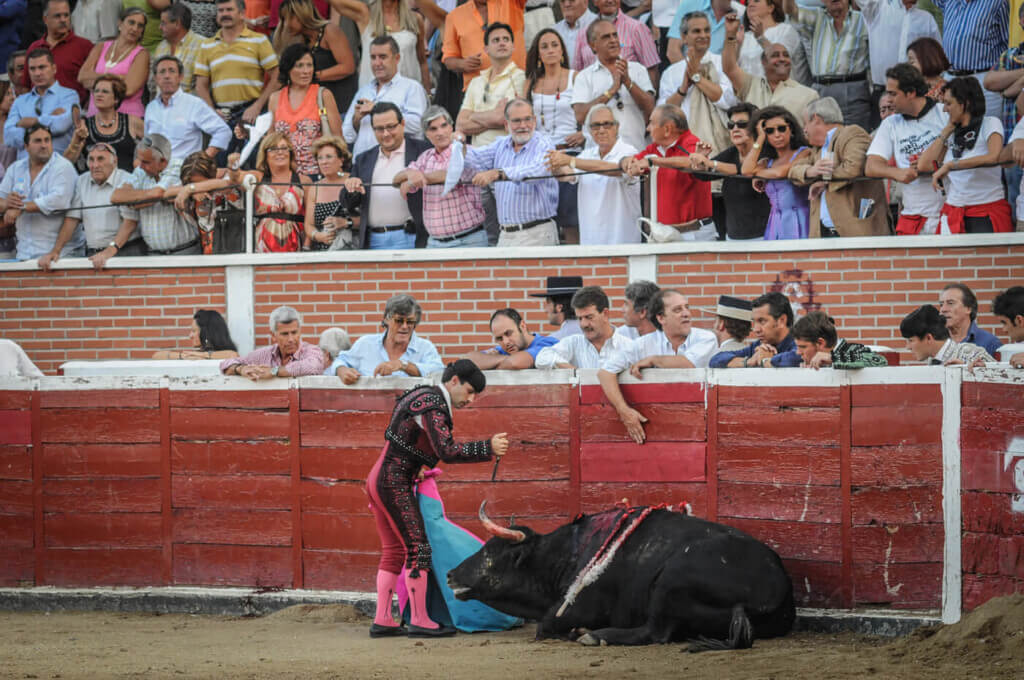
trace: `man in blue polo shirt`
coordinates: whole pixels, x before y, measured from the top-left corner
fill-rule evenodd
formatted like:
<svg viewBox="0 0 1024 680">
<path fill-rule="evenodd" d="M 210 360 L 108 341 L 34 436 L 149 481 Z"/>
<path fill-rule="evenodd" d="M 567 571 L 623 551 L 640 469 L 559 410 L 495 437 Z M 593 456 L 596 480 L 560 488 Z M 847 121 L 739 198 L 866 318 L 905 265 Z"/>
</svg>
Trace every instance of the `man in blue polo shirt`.
<svg viewBox="0 0 1024 680">
<path fill-rule="evenodd" d="M 490 319 L 490 329 L 498 345 L 490 349 L 471 353 L 468 358 L 483 370 L 507 369 L 517 370 L 534 368 L 536 356 L 543 348 L 556 344 L 558 339 L 529 332 L 525 322 L 517 311 L 511 308 L 504 308 L 495 312 Z"/>
<path fill-rule="evenodd" d="M 709 364 L 711 368 L 769 367 L 799 367 L 801 363 L 800 355 L 796 351 L 796 343 L 790 331 L 794 320 L 792 308 L 787 297 L 780 292 L 769 292 L 752 301 L 752 323 L 754 334 L 758 340 L 741 350 L 720 352 L 712 357 Z"/>
<path fill-rule="evenodd" d="M 978 327 L 976 320 L 978 312 L 978 300 L 970 287 L 962 283 L 956 282 L 947 284 L 941 292 L 938 305 L 940 314 L 944 319 L 951 338 L 958 343 L 971 343 L 984 348 L 990 355 L 995 356 L 1002 344 L 996 336 Z"/>
</svg>

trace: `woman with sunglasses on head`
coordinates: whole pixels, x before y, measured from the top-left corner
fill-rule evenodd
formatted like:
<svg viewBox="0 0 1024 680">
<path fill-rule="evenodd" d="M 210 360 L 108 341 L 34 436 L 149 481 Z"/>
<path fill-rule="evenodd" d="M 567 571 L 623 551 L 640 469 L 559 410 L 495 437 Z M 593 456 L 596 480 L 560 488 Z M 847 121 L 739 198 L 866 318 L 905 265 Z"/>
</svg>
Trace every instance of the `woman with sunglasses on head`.
<svg viewBox="0 0 1024 680">
<path fill-rule="evenodd" d="M 809 154 L 810 150 L 802 130 L 792 113 L 782 107 L 770 106 L 759 110 L 751 120 L 749 130 L 755 141 L 742 163 L 741 174 L 755 177 L 754 188 L 765 192 L 771 204 L 771 210 L 764 236 L 765 240 L 802 239 L 808 237 L 809 227 L 808 188 L 795 186 L 786 179 L 790 168 L 797 159 Z"/>
<path fill-rule="evenodd" d="M 92 86 L 92 102 L 95 107 L 95 115 L 79 119 L 71 143 L 63 156 L 73 163 L 84 156 L 84 152 L 97 143 L 106 143 L 114 149 L 117 157 L 117 167 L 131 173 L 134 169 L 135 149 L 138 141 L 144 134 L 143 120 L 137 116 L 117 111 L 127 92 L 124 79 L 120 75 L 110 74 L 101 74 L 95 80 Z"/>
<path fill-rule="evenodd" d="M 254 214 L 258 221 L 256 225 L 256 252 L 296 252 L 300 250 L 304 237 L 305 207 L 303 186 L 311 183 L 310 177 L 297 173 L 297 160 L 295 151 L 287 135 L 279 131 L 270 130 L 259 145 L 256 165 L 258 169 L 246 172 L 232 171 L 231 178 L 233 183 L 241 185 L 246 175 L 253 175 L 259 182 L 254 195 Z"/>
<path fill-rule="evenodd" d="M 333 0 L 331 4 L 341 15 L 350 19 L 355 23 L 360 33 L 362 58 L 359 71 L 359 87 L 373 80 L 369 56 L 371 43 L 376 37 L 391 36 L 399 46 L 399 74 L 420 83 L 429 94 L 432 86 L 432 81 L 427 58 L 427 36 L 424 17 L 413 11 L 409 0 L 372 0 L 368 3 L 361 0 Z"/>
<path fill-rule="evenodd" d="M 114 39 L 95 45 L 79 71 L 78 80 L 87 89 L 91 89 L 99 76 L 106 73 L 122 76 L 126 89 L 117 111 L 142 118 L 144 111 L 142 93 L 149 76 L 150 55 L 141 43 L 147 26 L 147 14 L 139 6 L 122 9 L 118 26 L 118 36 Z M 85 115 L 94 116 L 98 108 L 91 98 Z"/>
<path fill-rule="evenodd" d="M 918 159 L 918 171 L 923 173 L 933 171 L 932 184 L 939 191 L 945 184 L 946 200 L 942 210 L 940 233 L 945 233 L 945 225 L 951 233 L 988 233 L 1013 231 L 1010 207 L 1006 200 L 998 160 L 1003 148 L 1003 125 L 1000 118 L 985 116 L 985 99 L 979 82 L 973 76 L 953 78 L 942 90 L 944 109 L 950 118 L 940 134 Z"/>
<path fill-rule="evenodd" d="M 187 339 L 189 347 L 184 349 L 176 350 L 163 350 L 155 352 L 152 358 L 159 360 L 190 359 L 216 359 L 221 360 L 238 356 L 237 348 L 230 336 L 226 322 L 220 313 L 212 310 L 199 309 L 194 313 Z"/>
<path fill-rule="evenodd" d="M 548 136 L 558 149 L 573 155 L 578 154 L 585 142 L 584 134 L 579 131 L 574 109 L 572 105 L 573 82 L 577 73 L 569 68 L 569 55 L 560 34 L 552 28 L 545 28 L 537 34 L 527 55 L 526 72 L 525 98 L 532 102 L 537 122 L 537 130 Z M 558 209 L 555 221 L 563 231 L 562 244 L 580 243 L 576 188 L 570 183 L 560 183 Z"/>
</svg>

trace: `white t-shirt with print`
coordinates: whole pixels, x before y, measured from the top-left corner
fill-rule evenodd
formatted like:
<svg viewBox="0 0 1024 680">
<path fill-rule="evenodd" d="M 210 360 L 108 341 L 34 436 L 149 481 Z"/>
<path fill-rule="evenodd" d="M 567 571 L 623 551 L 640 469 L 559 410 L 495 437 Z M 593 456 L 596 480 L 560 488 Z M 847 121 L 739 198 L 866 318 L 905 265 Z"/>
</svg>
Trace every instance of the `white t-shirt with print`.
<svg viewBox="0 0 1024 680">
<path fill-rule="evenodd" d="M 892 115 L 882 121 L 868 150 L 868 155 L 875 155 L 887 160 L 894 157 L 898 168 L 908 168 L 917 163 L 918 158 L 939 135 L 948 121 L 948 116 L 937 103 L 933 103 L 928 111 L 918 118 L 908 118 L 901 114 Z M 934 217 L 939 215 L 944 201 L 942 195 L 932 188 L 930 176 L 919 178 L 903 186 L 903 214 Z"/>
<path fill-rule="evenodd" d="M 996 166 L 949 172 L 946 178 L 947 201 L 951 206 L 962 207 L 985 204 L 1001 200 L 1005 197 L 1002 182 L 1002 169 Z M 988 141 L 994 133 L 1001 141 L 1004 133 L 1002 122 L 997 117 L 985 116 L 982 122 L 977 140 L 972 148 L 963 152 L 960 160 L 986 155 L 988 150 Z M 944 161 L 951 163 L 954 159 L 952 149 L 948 147 Z M 946 144 L 951 144 L 952 139 L 948 139 Z"/>
</svg>

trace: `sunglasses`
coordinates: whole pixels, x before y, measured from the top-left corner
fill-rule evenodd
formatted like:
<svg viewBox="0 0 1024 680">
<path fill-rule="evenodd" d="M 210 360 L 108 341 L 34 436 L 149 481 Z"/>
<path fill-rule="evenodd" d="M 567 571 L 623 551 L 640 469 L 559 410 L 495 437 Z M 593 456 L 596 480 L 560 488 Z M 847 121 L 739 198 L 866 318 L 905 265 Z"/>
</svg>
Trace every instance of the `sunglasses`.
<svg viewBox="0 0 1024 680">
<path fill-rule="evenodd" d="M 786 133 L 789 129 L 789 125 L 783 124 L 776 127 L 765 127 L 764 130 L 767 135 L 775 134 L 776 132 L 781 133 Z"/>
<path fill-rule="evenodd" d="M 731 130 L 737 128 L 745 128 L 749 126 L 749 121 L 735 121 L 730 120 L 726 124 L 727 129 Z"/>
<path fill-rule="evenodd" d="M 390 320 L 393 323 L 398 327 L 408 326 L 413 327 L 418 326 L 418 320 L 414 318 L 391 317 Z"/>
<path fill-rule="evenodd" d="M 615 92 L 616 106 L 619 111 L 624 110 L 624 104 L 622 100 L 620 92 Z"/>
<path fill-rule="evenodd" d="M 589 128 L 592 130 L 596 130 L 612 128 L 618 124 L 614 121 L 606 121 L 604 122 L 596 122 L 590 123 Z"/>
</svg>

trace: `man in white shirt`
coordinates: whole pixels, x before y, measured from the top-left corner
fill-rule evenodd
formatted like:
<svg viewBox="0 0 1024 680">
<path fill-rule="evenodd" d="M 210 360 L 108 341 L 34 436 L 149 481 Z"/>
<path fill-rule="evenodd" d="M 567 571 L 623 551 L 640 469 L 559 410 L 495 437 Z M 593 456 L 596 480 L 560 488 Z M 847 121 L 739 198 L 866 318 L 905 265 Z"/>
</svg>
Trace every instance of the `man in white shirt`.
<svg viewBox="0 0 1024 680">
<path fill-rule="evenodd" d="M 576 69 L 575 56 L 575 47 L 578 35 L 581 30 L 585 31 L 598 15 L 589 9 L 587 0 L 559 0 L 563 19 L 555 24 L 554 28 L 561 36 L 568 52 L 570 69 Z"/>
<path fill-rule="evenodd" d="M 935 101 L 924 97 L 929 88 L 922 74 L 909 64 L 901 63 L 887 70 L 886 94 L 891 97 L 896 113 L 882 121 L 867 152 L 865 176 L 891 179 L 906 185 L 903 189 L 903 210 L 896 225 L 896 233 L 905 235 L 922 234 L 935 234 L 938 229 L 940 214 L 944 198 L 932 185 L 930 177 L 918 177 L 917 162 L 920 155 L 940 135 L 948 120 L 948 116 Z M 895 158 L 896 167 L 888 166 L 889 158 Z"/>
<path fill-rule="evenodd" d="M 644 280 L 636 280 L 629 283 L 625 288 L 622 310 L 624 324 L 616 329 L 616 333 L 634 340 L 657 331 L 657 327 L 652 322 L 649 316 L 649 305 L 652 298 L 660 289 L 655 283 Z"/>
<path fill-rule="evenodd" d="M 615 334 L 615 327 L 610 323 L 609 298 L 599 286 L 588 286 L 580 289 L 572 298 L 572 306 L 580 325 L 582 335 L 573 335 L 562 339 L 554 346 L 544 348 L 537 356 L 535 364 L 538 369 L 570 368 L 587 369 L 598 369 L 603 360 L 616 351 L 625 351 L 632 345 L 632 341 L 623 336 Z"/>
<path fill-rule="evenodd" d="M 213 159 L 221 151 L 227 149 L 231 139 L 231 130 L 221 117 L 200 98 L 181 90 L 182 74 L 182 65 L 176 56 L 166 55 L 157 59 L 153 69 L 159 95 L 146 106 L 144 119 L 146 136 L 155 133 L 163 135 L 171 142 L 171 155 L 178 165 L 190 154 L 202 150 L 203 133 L 210 135 L 210 144 L 204 151 Z"/>
<path fill-rule="evenodd" d="M 617 351 L 602 359 L 598 377 L 604 393 L 619 415 L 631 438 L 638 444 L 644 443 L 645 435 L 642 424 L 648 420 L 625 401 L 618 383 L 618 374 L 628 368 L 633 377 L 641 378 L 643 368 L 707 368 L 710 358 L 717 352 L 718 342 L 714 333 L 703 329 L 694 328 L 687 298 L 674 289 L 662 289 L 653 295 L 648 306 L 648 315 L 658 331 L 642 336 L 623 351 Z"/>
<path fill-rule="evenodd" d="M 109 144 L 101 142 L 92 146 L 87 156 L 88 171 L 78 177 L 70 209 L 66 214 L 55 244 L 51 252 L 39 259 L 39 266 L 46 271 L 59 259 L 62 249 L 73 237 L 80 223 L 84 229 L 86 249 L 85 255 L 90 257 L 96 270 L 102 269 L 109 258 L 115 255 L 142 256 L 147 254 L 147 248 L 137 229 L 138 213 L 134 208 L 124 205 L 120 206 L 110 205 L 110 197 L 118 187 L 131 182 L 131 174 L 116 166 L 116 152 Z M 107 206 L 84 210 L 82 206 Z"/>
<path fill-rule="evenodd" d="M 368 117 L 377 101 L 393 102 L 401 111 L 406 134 L 419 138 L 421 129 L 421 117 L 428 105 L 425 89 L 419 82 L 398 74 L 398 68 L 400 57 L 398 44 L 391 36 L 383 35 L 373 39 L 370 45 L 369 54 L 362 57 L 370 60 L 373 79 L 358 90 L 343 122 L 343 137 L 350 146 L 354 157 L 378 144 L 372 128 L 368 123 Z"/>
<path fill-rule="evenodd" d="M 886 69 L 906 60 L 907 46 L 919 38 L 929 37 L 941 42 L 942 37 L 934 17 L 926 11 L 916 8 L 917 0 L 858 0 L 857 4 L 864 18 L 868 31 L 868 42 L 872 91 L 872 116 L 870 129 L 875 129 L 880 122 L 878 103 L 886 88 Z"/>
<path fill-rule="evenodd" d="M 606 104 L 611 106 L 620 125 L 620 139 L 638 149 L 645 148 L 646 126 L 655 105 L 654 89 L 646 69 L 639 63 L 626 61 L 620 58 L 621 50 L 618 33 L 615 24 L 603 19 L 597 19 L 587 29 L 587 41 L 597 56 L 597 60 L 578 74 L 574 83 L 572 104 L 579 124 L 583 124 L 591 108 L 598 104 Z"/>
</svg>

